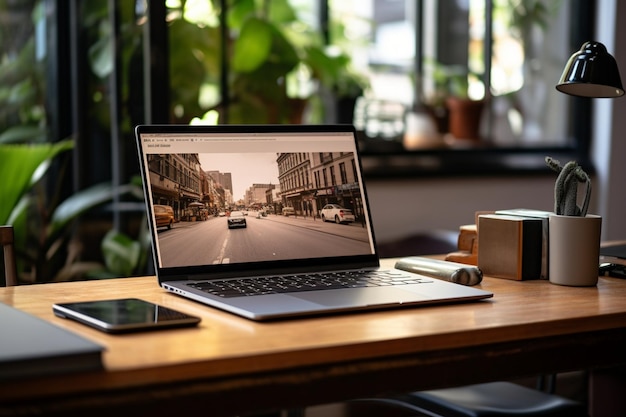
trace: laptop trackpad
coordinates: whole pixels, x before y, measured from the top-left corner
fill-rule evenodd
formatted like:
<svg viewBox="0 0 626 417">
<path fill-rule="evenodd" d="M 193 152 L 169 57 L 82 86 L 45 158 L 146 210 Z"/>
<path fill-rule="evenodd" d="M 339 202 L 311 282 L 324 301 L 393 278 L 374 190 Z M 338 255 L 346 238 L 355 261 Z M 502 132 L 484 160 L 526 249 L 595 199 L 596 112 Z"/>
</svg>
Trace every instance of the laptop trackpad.
<svg viewBox="0 0 626 417">
<path fill-rule="evenodd" d="M 289 294 L 291 296 L 319 304 L 332 307 L 353 306 L 388 305 L 399 304 L 407 302 L 415 302 L 420 298 L 427 299 L 431 298 L 396 288 L 354 288 L 295 294 Z"/>
</svg>

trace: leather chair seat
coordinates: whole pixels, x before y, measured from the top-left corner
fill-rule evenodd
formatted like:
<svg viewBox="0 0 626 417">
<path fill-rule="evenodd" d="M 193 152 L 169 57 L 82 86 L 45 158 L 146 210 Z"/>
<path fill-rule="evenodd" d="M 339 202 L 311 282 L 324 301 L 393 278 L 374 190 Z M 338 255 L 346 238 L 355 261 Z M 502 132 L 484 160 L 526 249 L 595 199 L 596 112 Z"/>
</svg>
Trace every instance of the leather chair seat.
<svg viewBox="0 0 626 417">
<path fill-rule="evenodd" d="M 454 388 L 426 391 L 420 391 L 397 397 L 395 399 L 421 410 L 426 410 L 447 417 L 485 417 L 526 416 L 549 417 L 584 417 L 588 416 L 585 406 L 581 403 L 556 395 L 528 388 L 514 383 L 501 381 L 495 382 L 471 385 Z"/>
</svg>

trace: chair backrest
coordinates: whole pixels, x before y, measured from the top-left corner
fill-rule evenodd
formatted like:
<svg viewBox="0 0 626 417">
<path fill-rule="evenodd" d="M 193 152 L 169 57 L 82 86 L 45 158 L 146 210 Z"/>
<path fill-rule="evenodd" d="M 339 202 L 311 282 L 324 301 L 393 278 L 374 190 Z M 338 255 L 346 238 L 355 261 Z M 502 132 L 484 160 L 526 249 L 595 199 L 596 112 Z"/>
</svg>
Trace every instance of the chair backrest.
<svg viewBox="0 0 626 417">
<path fill-rule="evenodd" d="M 0 226 L 0 243 L 3 249 L 4 261 L 4 266 L 5 284 L 7 287 L 17 285 L 17 277 L 15 256 L 14 249 L 14 232 L 13 227 L 9 225 Z"/>
</svg>

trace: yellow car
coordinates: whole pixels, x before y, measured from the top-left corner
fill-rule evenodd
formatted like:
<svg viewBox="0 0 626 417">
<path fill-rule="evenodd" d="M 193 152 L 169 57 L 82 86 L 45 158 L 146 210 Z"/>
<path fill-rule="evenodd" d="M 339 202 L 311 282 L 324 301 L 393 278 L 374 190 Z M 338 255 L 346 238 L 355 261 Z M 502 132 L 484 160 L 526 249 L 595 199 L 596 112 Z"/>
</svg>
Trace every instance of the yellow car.
<svg viewBox="0 0 626 417">
<path fill-rule="evenodd" d="M 173 207 L 166 205 L 154 205 L 154 212 L 156 227 L 166 227 L 170 230 L 173 226 L 174 222 L 174 216 Z"/>
</svg>

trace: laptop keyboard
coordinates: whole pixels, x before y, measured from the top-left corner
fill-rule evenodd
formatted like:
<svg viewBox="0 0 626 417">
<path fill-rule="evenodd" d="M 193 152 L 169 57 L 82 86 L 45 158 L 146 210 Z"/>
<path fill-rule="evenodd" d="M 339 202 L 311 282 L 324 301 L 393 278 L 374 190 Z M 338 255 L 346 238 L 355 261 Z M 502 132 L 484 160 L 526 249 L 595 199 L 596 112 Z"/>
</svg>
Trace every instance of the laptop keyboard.
<svg viewBox="0 0 626 417">
<path fill-rule="evenodd" d="M 369 287 L 430 283 L 432 279 L 402 273 L 397 271 L 346 271 L 344 272 L 322 273 L 256 277 L 251 277 L 236 279 L 197 282 L 188 284 L 190 287 L 218 296 L 227 298 L 235 297 L 318 290 Z"/>
</svg>

